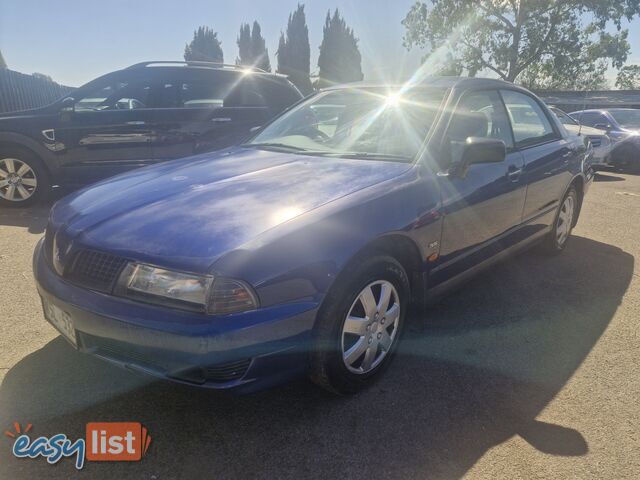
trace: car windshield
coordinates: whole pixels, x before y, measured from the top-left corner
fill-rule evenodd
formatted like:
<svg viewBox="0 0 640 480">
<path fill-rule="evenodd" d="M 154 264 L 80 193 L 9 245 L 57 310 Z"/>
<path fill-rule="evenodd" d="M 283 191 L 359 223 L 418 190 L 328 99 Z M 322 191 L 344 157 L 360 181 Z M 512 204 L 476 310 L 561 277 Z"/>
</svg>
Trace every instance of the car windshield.
<svg viewBox="0 0 640 480">
<path fill-rule="evenodd" d="M 409 162 L 415 157 L 432 125 L 444 95 L 444 89 L 418 88 L 402 93 L 386 89 L 355 89 L 328 91 L 317 95 L 288 112 L 268 126 L 244 146 L 256 148 L 272 149 L 317 155 L 347 158 L 361 158 Z"/>
<path fill-rule="evenodd" d="M 624 110 L 610 110 L 611 114 L 619 125 L 624 128 L 640 128 L 640 110 L 626 109 Z"/>
<path fill-rule="evenodd" d="M 563 125 L 578 125 L 578 122 L 562 111 L 554 108 L 552 110 L 555 115 Z"/>
</svg>

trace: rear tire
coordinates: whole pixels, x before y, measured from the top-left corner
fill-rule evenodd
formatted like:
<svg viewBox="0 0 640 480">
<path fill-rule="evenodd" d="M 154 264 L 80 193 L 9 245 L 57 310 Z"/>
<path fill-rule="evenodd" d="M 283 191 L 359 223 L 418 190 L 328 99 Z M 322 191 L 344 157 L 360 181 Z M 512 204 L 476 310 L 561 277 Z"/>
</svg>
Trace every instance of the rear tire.
<svg viewBox="0 0 640 480">
<path fill-rule="evenodd" d="M 322 387 L 337 394 L 353 394 L 372 384 L 390 363 L 403 330 L 410 294 L 410 286 L 407 274 L 401 264 L 391 256 L 379 255 L 365 260 L 343 278 L 339 278 L 321 307 L 314 331 L 314 340 L 309 371 L 309 375 L 312 381 Z"/>
<path fill-rule="evenodd" d="M 579 211 L 580 207 L 578 199 L 578 195 L 575 187 L 571 186 L 565 195 L 561 203 L 555 218 L 552 231 L 546 237 L 542 245 L 544 252 L 551 254 L 558 254 L 564 250 L 571 236 L 572 230 L 576 222 L 577 215 Z"/>
<path fill-rule="evenodd" d="M 7 207 L 24 207 L 32 205 L 47 197 L 51 186 L 49 173 L 43 162 L 32 151 L 16 146 L 0 146 L 0 206 Z"/>
</svg>

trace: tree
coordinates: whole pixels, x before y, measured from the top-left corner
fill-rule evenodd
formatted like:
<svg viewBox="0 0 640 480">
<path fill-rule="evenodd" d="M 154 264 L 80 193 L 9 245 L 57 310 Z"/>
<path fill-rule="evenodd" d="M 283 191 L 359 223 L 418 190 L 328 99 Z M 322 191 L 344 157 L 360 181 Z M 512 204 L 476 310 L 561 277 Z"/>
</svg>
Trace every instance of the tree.
<svg viewBox="0 0 640 480">
<path fill-rule="evenodd" d="M 239 51 L 238 56 L 236 59 L 236 64 L 241 65 L 252 65 L 253 61 L 251 50 L 251 31 L 249 23 L 245 23 L 240 25 L 240 31 L 237 39 L 237 43 Z"/>
<path fill-rule="evenodd" d="M 458 63 L 471 76 L 484 69 L 491 71 L 502 79 L 513 82 L 525 76 L 530 85 L 559 85 L 568 88 L 581 83 L 580 78 L 587 80 L 602 72 L 602 64 L 620 68 L 626 59 L 630 47 L 627 41 L 628 31 L 621 28 L 623 19 L 630 20 L 640 12 L 640 0 L 429 0 L 429 6 L 421 0 L 414 4 L 402 22 L 406 29 L 404 41 L 406 47 L 431 48 L 432 54 L 428 61 L 437 69 L 442 67 L 443 58 Z M 610 22 L 617 28 L 615 33 L 607 33 L 604 29 Z"/>
<path fill-rule="evenodd" d="M 217 33 L 208 27 L 202 26 L 195 31 L 193 40 L 185 46 L 184 59 L 187 61 L 203 61 L 223 63 L 224 59 L 221 43 L 217 37 Z"/>
<path fill-rule="evenodd" d="M 237 41 L 239 50 L 239 54 L 235 64 L 256 67 L 266 71 L 271 71 L 271 67 L 265 40 L 261 34 L 261 28 L 258 22 L 254 21 L 252 29 L 248 24 L 241 24 L 240 31 Z"/>
<path fill-rule="evenodd" d="M 319 86 L 321 87 L 337 83 L 345 83 L 363 80 L 361 65 L 361 56 L 353 30 L 347 26 L 345 21 L 340 15 L 337 8 L 332 16 L 328 10 L 323 31 L 323 38 L 320 48 L 320 53 L 318 61 L 319 73 Z"/>
<path fill-rule="evenodd" d="M 615 84 L 617 88 L 627 90 L 635 90 L 640 89 L 640 65 L 631 65 L 625 66 L 619 70 L 616 80 Z"/>
<path fill-rule="evenodd" d="M 251 34 L 251 50 L 255 66 L 263 70 L 270 72 L 271 70 L 271 66 L 265 40 L 262 36 L 261 32 L 261 28 L 258 22 L 254 21 Z"/>
<path fill-rule="evenodd" d="M 310 49 L 308 31 L 304 9 L 304 5 L 298 4 L 296 10 L 289 15 L 286 34 L 281 33 L 278 50 L 276 53 L 278 63 L 277 72 L 288 76 L 291 81 L 300 89 L 303 94 L 307 94 L 311 92 L 312 88 L 309 76 L 310 74 Z"/>
</svg>

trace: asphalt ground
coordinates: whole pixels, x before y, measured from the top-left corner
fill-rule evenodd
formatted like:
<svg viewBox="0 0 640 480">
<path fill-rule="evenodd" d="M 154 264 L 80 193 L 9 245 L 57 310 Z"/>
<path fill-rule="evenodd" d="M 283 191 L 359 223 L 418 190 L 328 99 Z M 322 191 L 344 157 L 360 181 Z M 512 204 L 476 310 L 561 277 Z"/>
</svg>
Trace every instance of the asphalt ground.
<svg viewBox="0 0 640 480">
<path fill-rule="evenodd" d="M 139 462 L 89 462 L 78 472 L 69 458 L 49 466 L 44 459 L 16 459 L 11 453 L 12 439 L 0 434 L 0 478 L 141 478 L 145 479 L 204 478 L 347 478 L 351 479 L 442 478 L 598 478 L 609 479 L 640 478 L 640 281 L 635 260 L 640 254 L 640 176 L 600 173 L 585 200 L 581 218 L 565 253 L 551 259 L 533 250 L 491 269 L 432 307 L 424 319 L 425 329 L 413 327 L 407 334 L 396 358 L 381 380 L 361 395 L 336 398 L 302 380 L 252 396 L 238 397 L 154 380 L 131 373 L 74 351 L 43 318 L 31 271 L 31 252 L 44 230 L 48 207 L 0 211 L 0 432 L 11 428 L 14 421 L 33 424 L 33 436 L 65 433 L 72 439 L 84 437 L 87 421 L 140 421 L 148 428 L 152 441 L 148 454 Z"/>
</svg>

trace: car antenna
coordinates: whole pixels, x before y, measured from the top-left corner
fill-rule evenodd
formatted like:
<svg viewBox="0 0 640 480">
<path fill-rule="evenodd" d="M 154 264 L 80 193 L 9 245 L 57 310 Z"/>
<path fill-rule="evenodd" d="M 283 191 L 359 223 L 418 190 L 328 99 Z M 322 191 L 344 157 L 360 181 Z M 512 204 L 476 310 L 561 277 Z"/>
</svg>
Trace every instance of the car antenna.
<svg viewBox="0 0 640 480">
<path fill-rule="evenodd" d="M 579 124 L 578 136 L 581 136 L 582 121 L 582 116 L 586 107 L 587 95 L 587 91 L 585 90 L 583 98 L 583 103 L 578 120 Z"/>
</svg>

